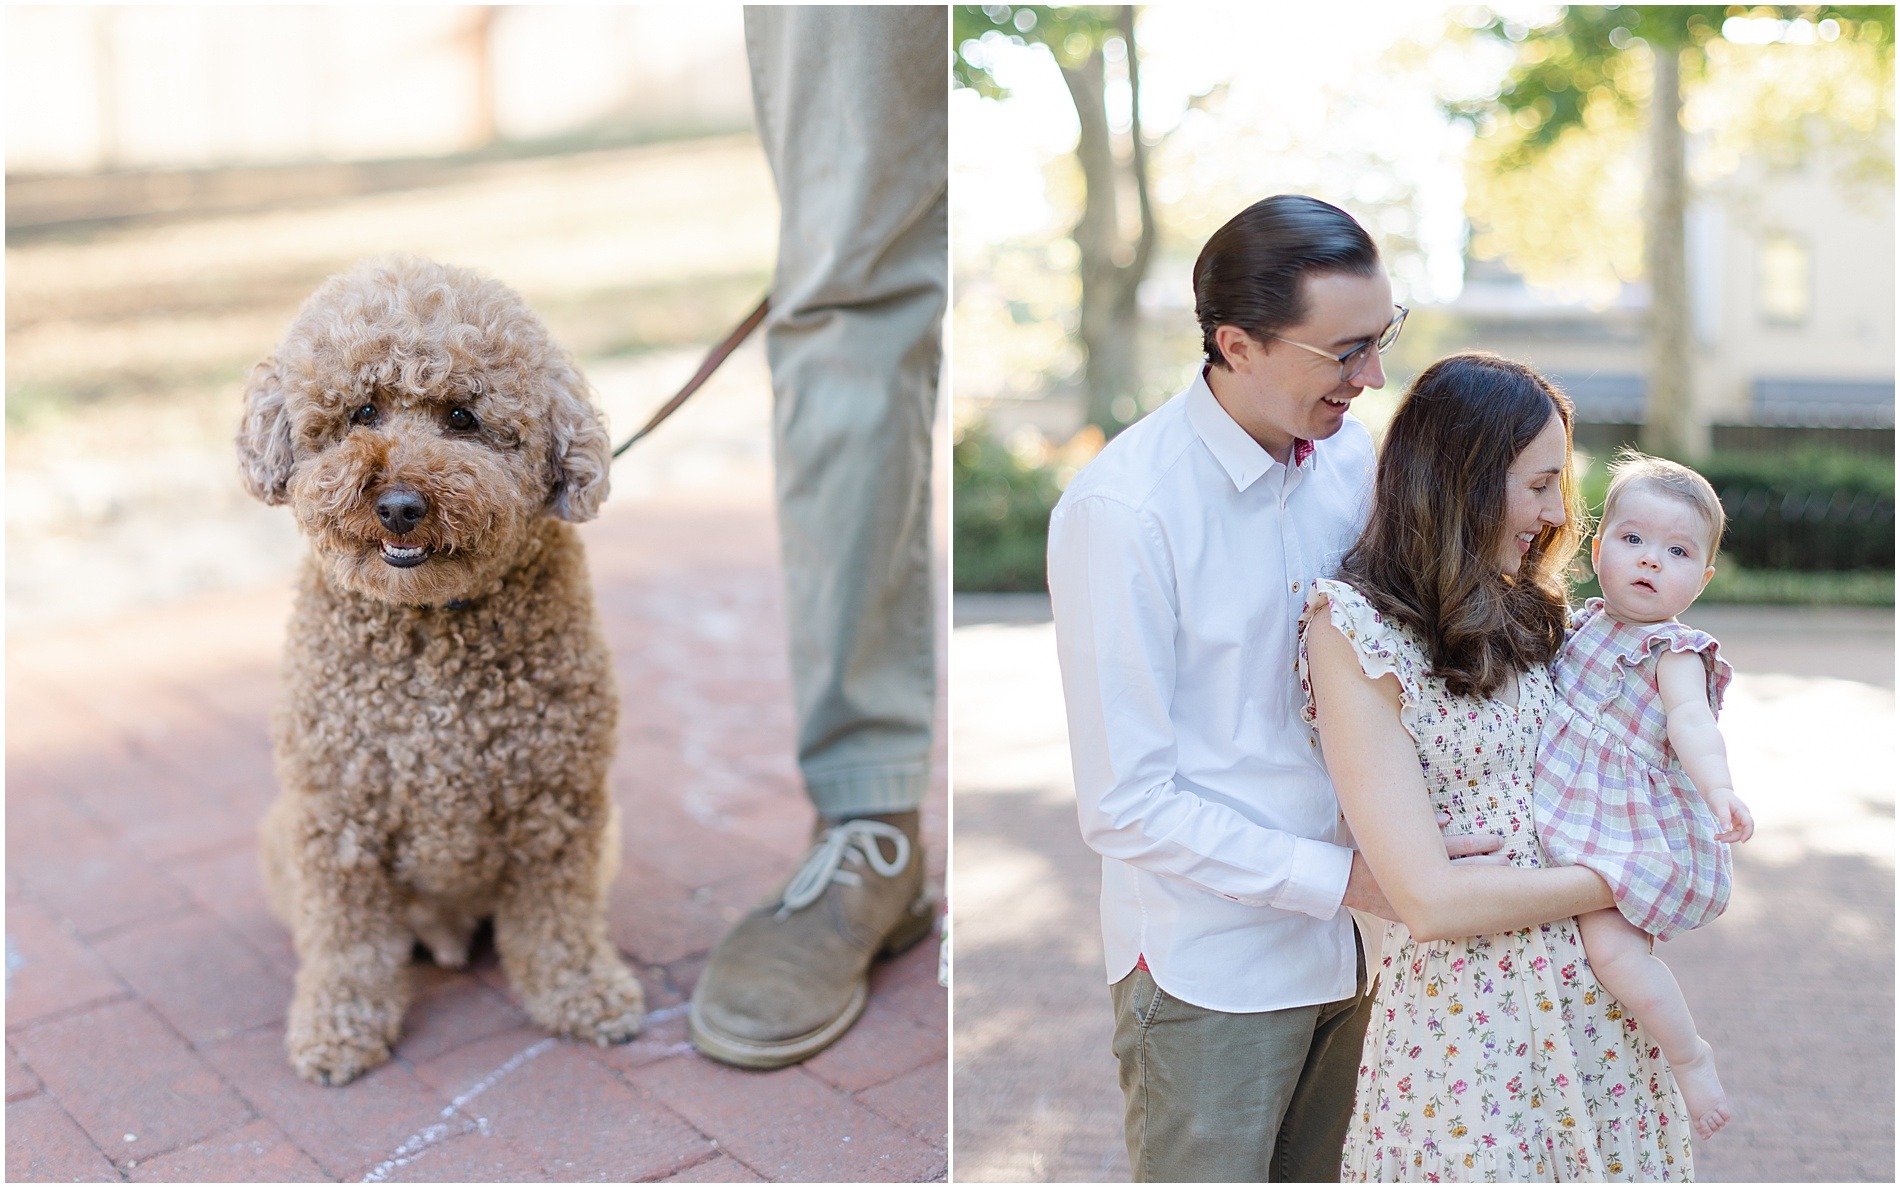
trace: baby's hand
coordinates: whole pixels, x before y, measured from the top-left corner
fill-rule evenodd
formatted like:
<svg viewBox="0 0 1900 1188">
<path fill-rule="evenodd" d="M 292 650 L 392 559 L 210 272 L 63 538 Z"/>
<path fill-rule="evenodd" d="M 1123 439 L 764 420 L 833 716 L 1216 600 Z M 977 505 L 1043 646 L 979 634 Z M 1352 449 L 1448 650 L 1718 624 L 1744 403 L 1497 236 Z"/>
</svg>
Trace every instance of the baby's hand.
<svg viewBox="0 0 1900 1188">
<path fill-rule="evenodd" d="M 1723 828 L 1716 836 L 1716 840 L 1728 843 L 1740 843 L 1748 841 L 1754 833 L 1754 821 L 1747 807 L 1731 789 L 1717 789 L 1709 796 L 1708 801 L 1718 824 Z"/>
</svg>

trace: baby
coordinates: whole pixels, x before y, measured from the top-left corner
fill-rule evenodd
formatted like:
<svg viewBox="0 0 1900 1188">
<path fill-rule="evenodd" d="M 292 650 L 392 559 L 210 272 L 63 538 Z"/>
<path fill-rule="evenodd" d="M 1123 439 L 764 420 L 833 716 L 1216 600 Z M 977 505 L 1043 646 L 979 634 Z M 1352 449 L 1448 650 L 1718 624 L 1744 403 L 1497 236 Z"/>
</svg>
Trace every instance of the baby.
<svg viewBox="0 0 1900 1188">
<path fill-rule="evenodd" d="M 1627 452 L 1616 461 L 1591 557 L 1604 594 L 1579 610 L 1552 671 L 1559 702 L 1540 743 L 1535 800 L 1538 831 L 1552 862 L 1588 866 L 1611 886 L 1617 907 L 1579 917 L 1584 948 L 1599 981 L 1654 1034 L 1674 1073 L 1698 1136 L 1706 1139 L 1726 1123 L 1731 1115 L 1709 1044 L 1699 1036 L 1680 989 L 1651 943 L 1709 923 L 1727 907 L 1731 877 L 1727 845 L 1753 836 L 1753 818 L 1735 793 L 1715 713 L 1733 673 L 1711 636 L 1675 621 L 1706 588 L 1726 518 L 1713 488 L 1696 472 L 1664 460 Z"/>
</svg>

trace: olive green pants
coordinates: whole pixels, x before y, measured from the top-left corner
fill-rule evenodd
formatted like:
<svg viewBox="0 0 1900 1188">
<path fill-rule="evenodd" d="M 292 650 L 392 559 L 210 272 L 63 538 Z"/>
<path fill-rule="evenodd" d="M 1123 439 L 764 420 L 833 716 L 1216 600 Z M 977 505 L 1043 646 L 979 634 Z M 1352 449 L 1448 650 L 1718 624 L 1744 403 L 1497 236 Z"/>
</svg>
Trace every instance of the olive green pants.
<svg viewBox="0 0 1900 1188">
<path fill-rule="evenodd" d="M 1161 990 L 1147 971 L 1138 968 L 1111 988 L 1116 1016 L 1114 1043 L 1126 1105 L 1125 1136 L 1135 1182 L 1337 1182 L 1363 1039 L 1372 1008 L 1361 966 L 1361 994 L 1333 1003 L 1257 1013 L 1227 1013 L 1190 1005 Z"/>
<path fill-rule="evenodd" d="M 744 16 L 758 128 L 782 204 L 779 249 L 766 342 L 775 398 L 775 458 L 799 762 L 806 789 L 822 816 L 833 818 L 916 809 L 929 786 L 937 652 L 930 543 L 931 436 L 942 359 L 941 324 L 947 294 L 947 9 L 941 6 L 747 6 Z"/>
</svg>

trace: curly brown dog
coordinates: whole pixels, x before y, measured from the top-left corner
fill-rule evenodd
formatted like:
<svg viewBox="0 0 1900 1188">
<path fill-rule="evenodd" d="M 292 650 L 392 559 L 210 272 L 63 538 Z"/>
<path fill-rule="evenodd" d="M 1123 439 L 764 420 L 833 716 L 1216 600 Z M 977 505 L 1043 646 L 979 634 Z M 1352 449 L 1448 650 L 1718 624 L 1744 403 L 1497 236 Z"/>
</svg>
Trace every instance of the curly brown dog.
<svg viewBox="0 0 1900 1188">
<path fill-rule="evenodd" d="M 442 966 L 464 965 L 475 925 L 491 916 L 503 968 L 531 1018 L 556 1033 L 607 1043 L 630 1039 L 642 1021 L 642 990 L 607 938 L 602 907 L 618 858 L 617 826 L 606 785 L 618 700 L 574 522 L 592 518 L 608 489 L 609 439 L 582 377 L 513 290 L 467 270 L 402 257 L 368 263 L 327 281 L 307 300 L 275 354 L 253 369 L 238 446 L 248 490 L 267 503 L 289 503 L 312 547 L 300 577 L 284 660 L 286 695 L 273 724 L 281 793 L 261 825 L 261 852 L 272 906 L 291 928 L 299 961 L 286 1032 L 291 1063 L 304 1079 L 340 1085 L 387 1059 L 409 997 L 408 958 L 419 939 Z"/>
</svg>

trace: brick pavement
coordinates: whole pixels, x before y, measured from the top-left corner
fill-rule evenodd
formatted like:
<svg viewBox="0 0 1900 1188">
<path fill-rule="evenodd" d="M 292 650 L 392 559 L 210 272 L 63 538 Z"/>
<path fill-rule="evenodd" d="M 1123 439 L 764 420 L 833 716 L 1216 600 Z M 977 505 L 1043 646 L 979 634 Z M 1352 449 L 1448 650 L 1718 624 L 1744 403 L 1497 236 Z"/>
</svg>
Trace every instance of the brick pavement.
<svg viewBox="0 0 1900 1188">
<path fill-rule="evenodd" d="M 1661 947 L 1718 1057 L 1737 1110 L 1734 1123 L 1708 1143 L 1695 1143 L 1698 1179 L 1716 1182 L 1891 1182 L 1894 1174 L 1894 1038 L 1893 629 L 1891 615 L 1710 607 L 1697 618 L 1721 634 L 1741 673 L 1723 716 L 1738 782 L 1758 817 L 1759 833 L 1736 853 L 1736 894 L 1724 920 Z M 1100 864 L 1077 835 L 1059 681 L 1045 602 L 959 596 L 951 649 L 956 782 L 955 1171 L 958 1181 L 1103 1182 L 1128 1180 L 1096 913 Z"/>
<path fill-rule="evenodd" d="M 274 791 L 266 724 L 289 593 L 283 585 L 10 635 L 8 651 L 7 924 L 7 1178 L 18 1180 L 443 1180 L 928 1181 L 947 1174 L 947 1006 L 932 943 L 878 968 L 871 1007 L 845 1041 L 801 1067 L 760 1075 L 705 1062 L 685 1044 L 683 1002 L 724 924 L 763 894 L 801 855 L 809 815 L 790 756 L 790 717 L 774 534 L 762 484 L 722 498 L 664 493 L 617 508 L 583 530 L 624 698 L 613 788 L 626 820 L 623 871 L 611 897 L 610 930 L 645 984 L 653 1017 L 635 1042 L 608 1050 L 550 1039 L 527 1022 L 488 952 L 467 973 L 415 967 L 416 996 L 393 1060 L 344 1089 L 317 1089 L 294 1078 L 281 1047 L 293 960 L 287 934 L 265 907 L 256 867 L 254 825 Z M 940 879 L 947 830 L 942 758 L 924 826 L 934 875 Z"/>
</svg>

